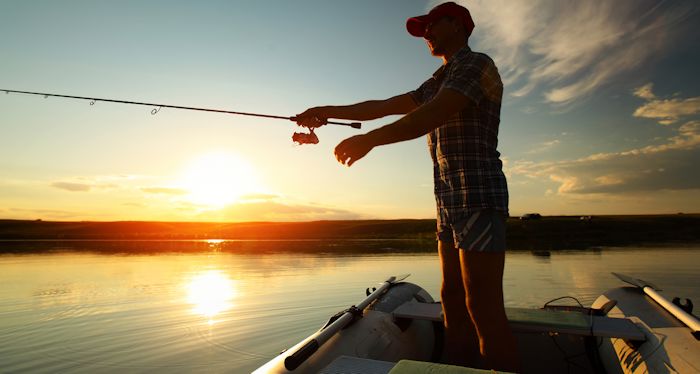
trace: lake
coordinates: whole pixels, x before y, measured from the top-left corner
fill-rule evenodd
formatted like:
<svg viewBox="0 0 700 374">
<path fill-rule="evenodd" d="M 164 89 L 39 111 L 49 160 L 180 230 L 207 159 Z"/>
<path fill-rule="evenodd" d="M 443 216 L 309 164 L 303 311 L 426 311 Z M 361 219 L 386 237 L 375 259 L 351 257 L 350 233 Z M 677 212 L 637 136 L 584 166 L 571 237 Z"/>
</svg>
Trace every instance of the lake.
<svg viewBox="0 0 700 374">
<path fill-rule="evenodd" d="M 410 273 L 409 281 L 420 285 L 437 298 L 440 282 L 437 254 L 402 250 L 388 250 L 384 245 L 379 253 L 348 253 L 328 250 L 330 243 L 310 242 L 280 242 L 259 244 L 266 250 L 256 254 L 256 242 L 244 242 L 245 251 L 236 251 L 242 246 L 220 241 L 199 242 L 157 243 L 143 242 L 41 243 L 42 251 L 36 251 L 36 243 L 0 242 L 0 262 L 0 372 L 69 372 L 73 373 L 120 372 L 216 372 L 247 373 L 319 328 L 330 315 L 364 299 L 366 289 L 393 275 Z M 540 307 L 547 301 L 560 296 L 572 296 L 589 306 L 602 291 L 622 285 L 610 272 L 626 273 L 657 284 L 667 297 L 680 296 L 700 301 L 699 277 L 700 245 L 675 246 L 604 248 L 584 251 L 526 252 L 507 252 L 504 282 L 506 305 L 511 306 Z M 274 250 L 274 246 L 302 246 L 306 251 L 294 253 Z M 149 246 L 158 246 L 158 252 L 148 253 Z M 319 253 L 314 246 L 325 249 Z"/>
</svg>

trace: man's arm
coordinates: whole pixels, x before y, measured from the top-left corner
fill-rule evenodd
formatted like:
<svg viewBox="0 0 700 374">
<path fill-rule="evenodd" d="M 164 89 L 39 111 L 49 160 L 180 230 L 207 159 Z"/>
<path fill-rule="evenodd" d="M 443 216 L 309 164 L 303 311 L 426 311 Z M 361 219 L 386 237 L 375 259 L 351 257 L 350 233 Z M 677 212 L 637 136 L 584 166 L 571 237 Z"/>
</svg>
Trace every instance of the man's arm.
<svg viewBox="0 0 700 374">
<path fill-rule="evenodd" d="M 462 110 L 473 103 L 470 99 L 457 91 L 450 89 L 442 89 L 431 101 L 419 107 L 398 120 L 392 123 L 364 134 L 349 138 L 340 143 L 335 150 L 335 154 L 338 161 L 349 166 L 364 156 L 374 147 L 414 139 L 424 135 L 443 124 L 448 118 Z"/>
<path fill-rule="evenodd" d="M 408 93 L 382 100 L 372 100 L 345 106 L 324 106 L 311 108 L 296 116 L 296 120 L 301 126 L 308 125 L 311 127 L 319 127 L 316 118 L 323 122 L 329 118 L 353 120 L 366 121 L 384 117 L 389 115 L 404 114 L 409 113 L 418 106 Z"/>
<path fill-rule="evenodd" d="M 458 112 L 462 110 L 471 102 L 466 96 L 452 89 L 442 89 L 433 100 L 421 106 L 395 122 L 372 131 L 366 134 L 370 139 L 372 145 L 376 146 L 395 143 L 408 140 L 414 139 L 424 135 L 443 124 L 446 120 Z"/>
<path fill-rule="evenodd" d="M 352 105 L 335 107 L 334 114 L 337 115 L 329 118 L 332 118 L 366 121 L 381 118 L 390 115 L 406 114 L 417 108 L 417 105 L 409 94 L 401 94 L 385 100 L 372 100 Z"/>
</svg>

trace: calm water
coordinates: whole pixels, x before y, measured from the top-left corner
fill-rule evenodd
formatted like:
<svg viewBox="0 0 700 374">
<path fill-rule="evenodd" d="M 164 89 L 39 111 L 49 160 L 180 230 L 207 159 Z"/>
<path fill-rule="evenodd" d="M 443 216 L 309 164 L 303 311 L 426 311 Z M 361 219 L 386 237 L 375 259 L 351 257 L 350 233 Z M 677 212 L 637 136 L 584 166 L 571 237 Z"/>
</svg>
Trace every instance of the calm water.
<svg viewBox="0 0 700 374">
<path fill-rule="evenodd" d="M 364 289 L 394 274 L 411 273 L 410 281 L 420 285 L 436 297 L 440 279 L 437 255 L 424 253 L 340 254 L 239 253 L 218 251 L 216 242 L 209 253 L 161 253 L 154 255 L 107 254 L 65 251 L 46 253 L 0 255 L 0 372 L 221 372 L 246 373 L 314 331 L 334 312 L 364 299 Z M 700 263 L 700 246 L 686 247 L 629 248 L 582 252 L 553 252 L 548 256 L 536 256 L 528 252 L 507 253 L 505 280 L 506 303 L 511 306 L 538 307 L 553 298 L 570 294 L 588 306 L 603 290 L 621 285 L 609 272 L 627 273 L 658 284 L 667 296 L 685 296 L 700 302 L 698 267 Z M 120 243 L 105 243 L 113 248 Z"/>
</svg>

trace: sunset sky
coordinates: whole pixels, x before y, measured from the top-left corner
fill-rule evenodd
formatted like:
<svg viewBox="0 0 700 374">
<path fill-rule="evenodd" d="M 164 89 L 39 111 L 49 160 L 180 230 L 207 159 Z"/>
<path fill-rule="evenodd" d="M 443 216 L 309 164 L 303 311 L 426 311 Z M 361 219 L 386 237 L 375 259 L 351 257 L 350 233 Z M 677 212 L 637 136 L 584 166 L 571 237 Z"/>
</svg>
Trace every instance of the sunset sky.
<svg viewBox="0 0 700 374">
<path fill-rule="evenodd" d="M 510 214 L 537 212 L 548 215 L 629 214 L 700 212 L 700 30 L 700 1 L 618 0 L 592 1 L 532 0 L 461 1 L 471 10 L 476 26 L 469 45 L 494 57 L 505 85 L 499 142 L 510 191 Z M 393 117 L 364 123 L 362 131 L 333 125 L 318 129 L 319 145 L 294 146 L 290 136 L 298 129 L 293 122 L 167 109 L 152 115 L 149 107 L 0 93 L 0 218 L 59 220 L 279 221 L 381 218 L 435 218 L 432 169 L 425 138 L 378 148 L 350 168 L 338 164 L 331 152 L 343 138 L 392 122 Z M 0 88 L 213 108 L 290 116 L 316 105 L 349 104 L 369 99 L 381 99 L 414 90 L 439 67 L 440 61 L 430 55 L 424 41 L 405 32 L 405 18 L 424 13 L 438 2 L 407 0 L 308 1 L 18 1 L 0 1 Z"/>
</svg>

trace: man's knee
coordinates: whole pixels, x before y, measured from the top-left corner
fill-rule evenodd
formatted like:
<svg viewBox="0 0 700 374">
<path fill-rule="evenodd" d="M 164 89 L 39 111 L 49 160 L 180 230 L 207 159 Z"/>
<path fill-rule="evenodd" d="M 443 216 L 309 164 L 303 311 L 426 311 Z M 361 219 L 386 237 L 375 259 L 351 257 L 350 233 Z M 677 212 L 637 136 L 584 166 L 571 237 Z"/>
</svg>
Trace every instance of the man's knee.
<svg viewBox="0 0 700 374">
<path fill-rule="evenodd" d="M 503 307 L 503 279 L 504 253 L 483 253 L 463 251 L 460 258 L 461 262 L 467 301 L 467 306 L 477 312 L 483 310 L 487 313 L 495 307 Z"/>
<path fill-rule="evenodd" d="M 469 283 L 474 285 L 474 290 L 477 291 L 483 288 L 488 288 L 496 284 L 502 286 L 505 256 L 505 252 L 476 252 L 460 250 L 460 258 L 461 272 L 464 278 L 465 284 Z"/>
<path fill-rule="evenodd" d="M 459 293 L 464 294 L 462 282 L 462 274 L 458 249 L 456 249 L 451 241 L 444 241 L 440 240 L 438 243 L 438 247 L 441 264 L 443 281 L 441 293 L 451 296 Z"/>
</svg>

